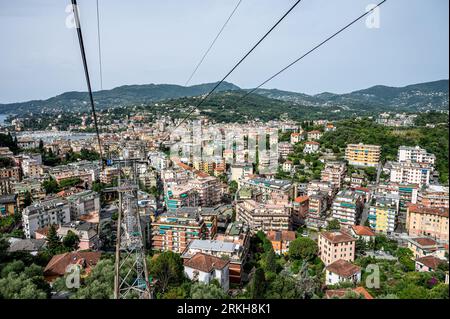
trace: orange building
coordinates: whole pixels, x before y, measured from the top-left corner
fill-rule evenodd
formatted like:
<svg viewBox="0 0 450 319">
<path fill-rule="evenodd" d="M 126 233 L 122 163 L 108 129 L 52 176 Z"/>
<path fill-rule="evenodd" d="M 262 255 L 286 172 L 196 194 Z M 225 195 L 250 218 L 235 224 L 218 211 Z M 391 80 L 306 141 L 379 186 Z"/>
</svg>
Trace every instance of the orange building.
<svg viewBox="0 0 450 319">
<path fill-rule="evenodd" d="M 276 254 L 283 254 L 288 252 L 290 243 L 296 238 L 295 233 L 294 231 L 269 231 L 267 234 L 267 238 L 271 241 L 273 249 Z"/>
<path fill-rule="evenodd" d="M 406 228 L 410 236 L 427 236 L 438 240 L 445 241 L 449 241 L 449 209 L 447 208 L 428 207 L 416 204 L 408 206 L 407 211 Z"/>
<path fill-rule="evenodd" d="M 353 262 L 355 258 L 355 247 L 356 239 L 349 235 L 340 231 L 332 231 L 330 232 L 323 232 L 319 234 L 318 241 L 319 250 L 318 254 L 319 256 L 326 266 L 340 259 L 347 260 L 345 261 Z"/>
</svg>

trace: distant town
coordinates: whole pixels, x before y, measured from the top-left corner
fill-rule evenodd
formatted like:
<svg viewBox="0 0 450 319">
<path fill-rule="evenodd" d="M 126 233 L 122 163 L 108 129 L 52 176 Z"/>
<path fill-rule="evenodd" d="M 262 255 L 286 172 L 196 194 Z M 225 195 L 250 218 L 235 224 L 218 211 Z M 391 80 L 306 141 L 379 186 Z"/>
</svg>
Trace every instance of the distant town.
<svg viewBox="0 0 450 319">
<path fill-rule="evenodd" d="M 38 115 L 8 116 L 0 132 L 0 298 L 108 299 L 115 297 L 115 262 L 125 240 L 116 234 L 129 220 L 123 220 L 121 213 L 128 197 L 122 194 L 127 181 L 134 180 L 138 221 L 124 233 L 141 236 L 144 269 L 137 267 L 144 275 L 135 286 L 149 291 L 155 299 L 237 299 L 264 298 L 287 299 L 375 299 L 448 298 L 449 187 L 448 182 L 448 112 L 400 113 L 381 113 L 375 116 L 330 120 L 293 121 L 288 116 L 272 121 L 251 120 L 245 123 L 221 123 L 199 114 L 185 122 L 169 115 L 151 116 L 137 109 L 118 119 L 106 111 L 99 115 L 101 150 L 95 133 L 90 113 L 69 113 L 51 118 L 42 126 Z M 67 127 L 61 120 L 65 116 L 78 118 Z M 135 265 L 124 263 L 123 271 Z"/>
</svg>

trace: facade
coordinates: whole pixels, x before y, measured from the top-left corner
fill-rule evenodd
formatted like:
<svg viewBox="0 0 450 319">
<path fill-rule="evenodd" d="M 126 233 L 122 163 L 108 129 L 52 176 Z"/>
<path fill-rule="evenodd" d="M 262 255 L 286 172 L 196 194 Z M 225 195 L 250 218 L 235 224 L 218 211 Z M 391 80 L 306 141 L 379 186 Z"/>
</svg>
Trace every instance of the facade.
<svg viewBox="0 0 450 319">
<path fill-rule="evenodd" d="M 31 193 L 32 200 L 35 201 L 43 200 L 46 195 L 45 190 L 44 190 L 40 181 L 36 179 L 25 179 L 20 182 L 14 182 L 11 186 L 13 193 L 17 195 L 17 204 L 19 208 L 24 208 L 24 202 L 27 192 Z"/>
<path fill-rule="evenodd" d="M 72 222 L 63 224 L 58 228 L 57 233 L 61 238 L 65 237 L 70 230 L 77 235 L 80 239 L 79 246 L 78 250 L 87 250 L 91 249 L 94 250 L 99 248 L 99 238 L 96 230 L 98 225 L 92 223 L 76 221 L 77 222 Z"/>
<path fill-rule="evenodd" d="M 243 180 L 240 182 L 241 187 L 246 187 L 251 189 L 255 192 L 259 192 L 265 200 L 275 199 L 280 200 L 291 200 L 294 196 L 294 186 L 292 182 L 287 180 L 274 179 L 262 178 L 259 177 L 255 178 Z"/>
<path fill-rule="evenodd" d="M 328 205 L 328 194 L 321 192 L 319 192 L 308 196 L 309 202 L 308 213 L 305 222 L 307 227 L 311 228 L 316 229 L 322 228 L 326 226 L 325 213 L 327 209 Z"/>
<path fill-rule="evenodd" d="M 240 179 L 245 178 L 252 174 L 253 174 L 253 166 L 248 164 L 232 164 L 230 170 L 231 168 L 231 180 L 234 181 L 238 182 Z"/>
<path fill-rule="evenodd" d="M 392 162 L 391 165 L 390 177 L 390 181 L 394 183 L 405 184 L 416 184 L 420 186 L 429 185 L 432 170 L 430 166 L 426 164 L 407 162 Z"/>
<path fill-rule="evenodd" d="M 74 220 L 83 215 L 94 213 L 100 213 L 100 196 L 97 192 L 90 190 L 86 190 L 72 195 L 67 197 L 69 204 L 71 216 L 71 219 Z"/>
<path fill-rule="evenodd" d="M 291 222 L 291 216 L 289 208 L 283 205 L 268 203 L 259 203 L 251 199 L 249 200 L 244 200 L 236 203 L 236 221 L 243 222 L 250 226 L 250 230 L 254 233 L 261 231 L 267 234 L 270 231 L 283 231 L 290 230 Z"/>
<path fill-rule="evenodd" d="M 397 219 L 399 208 L 399 196 L 396 194 L 391 194 L 381 195 L 379 194 L 374 196 L 369 210 L 368 219 L 371 228 L 377 232 L 388 234 L 393 232 L 396 228 L 397 224 Z"/>
<path fill-rule="evenodd" d="M 432 208 L 416 204 L 408 206 L 406 224 L 406 228 L 410 236 L 427 236 L 436 240 L 449 242 L 449 208 Z"/>
<path fill-rule="evenodd" d="M 318 140 L 322 137 L 323 133 L 317 130 L 315 130 L 307 132 L 307 137 L 308 141 Z"/>
<path fill-rule="evenodd" d="M 379 163 L 381 152 L 381 146 L 377 145 L 370 145 L 359 143 L 361 144 L 348 144 L 345 153 L 345 158 L 349 163 L 351 165 L 357 166 L 361 166 L 376 167 Z"/>
<path fill-rule="evenodd" d="M 445 252 L 446 248 L 444 244 L 440 243 L 435 240 L 431 238 L 425 237 L 418 237 L 416 238 L 408 238 L 407 246 L 413 253 L 415 259 L 431 255 L 440 258 L 445 258 Z"/>
<path fill-rule="evenodd" d="M 429 185 L 421 189 L 418 194 L 417 201 L 418 204 L 429 207 L 444 208 L 449 208 L 449 186 L 433 185 Z"/>
<path fill-rule="evenodd" d="M 375 238 L 376 234 L 372 231 L 370 227 L 366 226 L 359 225 L 355 225 L 350 228 L 350 230 L 351 234 L 356 238 L 364 240 L 365 242 L 369 242 L 373 239 Z"/>
<path fill-rule="evenodd" d="M 442 265 L 448 261 L 441 259 L 434 256 L 426 256 L 416 259 L 415 266 L 416 271 L 421 272 L 429 272 L 436 271 L 441 263 Z"/>
<path fill-rule="evenodd" d="M 336 196 L 333 202 L 332 207 L 332 217 L 338 220 L 343 225 L 349 226 L 356 225 L 357 221 L 359 218 L 363 208 L 363 200 L 360 194 L 356 192 L 349 189 L 346 189 L 339 192 Z"/>
<path fill-rule="evenodd" d="M 153 250 L 167 251 L 167 250 L 179 253 L 183 252 L 192 240 L 197 239 L 211 239 L 215 236 L 215 232 L 217 228 L 217 216 L 213 215 L 204 217 L 196 210 L 191 210 L 189 211 L 182 211 L 161 215 L 156 221 L 151 223 L 151 246 Z"/>
<path fill-rule="evenodd" d="M 293 201 L 292 206 L 293 206 L 292 213 L 292 222 L 297 225 L 303 224 L 305 220 L 308 215 L 309 207 L 309 196 L 305 195 L 303 196 L 299 196 Z"/>
<path fill-rule="evenodd" d="M 342 184 L 345 177 L 346 170 L 346 166 L 344 162 L 327 162 L 324 168 L 321 173 L 321 181 L 326 182 L 328 182 L 335 187 L 339 188 Z"/>
<path fill-rule="evenodd" d="M 303 138 L 301 133 L 293 132 L 292 134 L 291 132 L 290 140 L 291 144 L 295 144 L 301 141 Z"/>
<path fill-rule="evenodd" d="M 189 182 L 189 184 L 192 188 L 198 195 L 198 206 L 204 206 L 208 207 L 213 206 L 219 203 L 221 199 L 221 194 L 219 184 L 219 182 L 217 178 L 210 176 L 206 176 L 208 177 L 197 178 Z"/>
<path fill-rule="evenodd" d="M 398 162 L 404 162 L 423 163 L 427 163 L 431 165 L 431 166 L 434 165 L 436 158 L 434 154 L 429 153 L 424 149 L 423 149 L 418 146 L 413 147 L 405 146 L 400 146 L 398 152 Z"/>
<path fill-rule="evenodd" d="M 69 204 L 66 199 L 51 197 L 47 197 L 41 201 L 35 202 L 31 205 L 25 208 L 22 213 L 22 220 L 26 238 L 35 238 L 35 230 L 52 225 L 58 225 L 67 223 L 71 221 Z"/>
<path fill-rule="evenodd" d="M 293 152 L 293 146 L 291 143 L 287 142 L 282 142 L 278 143 L 278 153 L 280 158 L 286 159 L 289 154 Z"/>
<path fill-rule="evenodd" d="M 199 195 L 192 187 L 187 184 L 183 184 L 181 185 L 176 185 L 168 187 L 164 197 L 166 206 L 169 212 L 173 212 L 182 207 L 197 207 L 199 204 Z"/>
<path fill-rule="evenodd" d="M 218 281 L 225 292 L 227 292 L 229 288 L 229 261 L 213 256 L 202 253 L 197 253 L 188 259 L 186 258 L 184 262 L 184 272 L 189 279 L 193 281 L 201 282 L 205 284 L 209 284 L 214 279 Z"/>
<path fill-rule="evenodd" d="M 335 231 L 331 232 L 320 232 L 318 239 L 318 244 L 319 248 L 318 255 L 326 266 L 331 264 L 336 261 L 342 259 L 351 262 L 353 262 L 355 258 L 355 247 L 356 239 L 349 235 L 343 232 L 339 231 Z"/>
</svg>

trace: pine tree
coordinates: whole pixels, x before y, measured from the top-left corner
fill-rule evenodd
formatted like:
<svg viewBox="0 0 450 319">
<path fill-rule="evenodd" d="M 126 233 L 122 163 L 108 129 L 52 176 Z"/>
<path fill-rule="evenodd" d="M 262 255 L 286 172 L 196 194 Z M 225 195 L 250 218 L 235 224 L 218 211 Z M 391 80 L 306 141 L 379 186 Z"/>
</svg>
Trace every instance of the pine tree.
<svg viewBox="0 0 450 319">
<path fill-rule="evenodd" d="M 265 277 L 264 270 L 261 268 L 257 268 L 254 273 L 253 276 L 250 286 L 250 291 L 252 300 L 253 299 L 262 299 L 264 298 L 265 286 Z"/>
<path fill-rule="evenodd" d="M 51 254 L 55 254 L 59 251 L 61 247 L 61 243 L 59 238 L 57 234 L 57 230 L 55 225 L 52 224 L 49 229 L 47 236 L 47 248 L 50 252 Z"/>
</svg>

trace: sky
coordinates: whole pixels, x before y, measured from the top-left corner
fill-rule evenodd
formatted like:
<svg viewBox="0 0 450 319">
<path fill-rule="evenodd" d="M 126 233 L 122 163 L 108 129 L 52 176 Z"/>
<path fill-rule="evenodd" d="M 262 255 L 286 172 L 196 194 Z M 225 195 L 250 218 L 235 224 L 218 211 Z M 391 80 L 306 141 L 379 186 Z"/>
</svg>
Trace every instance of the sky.
<svg viewBox="0 0 450 319">
<path fill-rule="evenodd" d="M 388 0 L 379 8 L 379 28 L 368 28 L 365 20 L 360 21 L 263 87 L 313 94 L 324 92 L 345 93 L 377 85 L 399 86 L 449 78 L 449 0 Z M 103 78 L 103 89 L 132 84 L 165 83 L 183 85 L 239 0 L 99 0 L 99 7 Z M 86 86 L 76 30 L 65 25 L 71 14 L 66 11 L 70 0 L 0 0 L 0 103 L 7 103 L 48 98 L 67 91 L 86 91 Z M 242 64 L 226 80 L 244 88 L 252 88 L 313 47 L 364 12 L 369 4 L 375 4 L 374 0 L 303 0 Z M 296 0 L 242 0 L 241 4 L 192 80 L 190 85 L 219 81 L 237 62 L 292 5 Z M 98 53 L 96 0 L 78 0 L 83 33 L 93 89 L 100 90 L 99 57 Z"/>
</svg>

